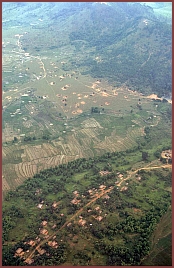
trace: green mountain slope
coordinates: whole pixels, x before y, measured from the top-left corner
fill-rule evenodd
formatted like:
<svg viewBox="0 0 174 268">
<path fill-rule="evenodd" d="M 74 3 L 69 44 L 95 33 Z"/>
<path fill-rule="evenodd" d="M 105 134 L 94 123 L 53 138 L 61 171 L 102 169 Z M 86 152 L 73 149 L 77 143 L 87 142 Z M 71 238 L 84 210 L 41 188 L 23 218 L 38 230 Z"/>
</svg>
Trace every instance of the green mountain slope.
<svg viewBox="0 0 174 268">
<path fill-rule="evenodd" d="M 87 14 L 85 17 L 82 26 L 77 25 L 74 30 L 70 35 L 71 44 L 80 46 L 78 41 L 85 41 L 85 47 L 95 47 L 95 55 L 100 58 L 100 61 L 96 61 L 93 55 L 92 55 L 78 65 L 88 66 L 88 72 L 95 77 L 107 77 L 110 81 L 120 83 L 126 83 L 129 87 L 146 92 L 156 92 L 162 95 L 171 91 L 171 26 L 156 19 L 152 11 L 153 10 L 144 10 L 147 12 L 139 12 L 139 9 L 134 8 L 134 13 L 127 8 L 127 14 L 124 9 L 114 9 L 111 7 L 103 7 L 102 5 L 89 12 L 88 17 L 91 18 L 87 20 Z M 140 5 L 140 10 L 145 8 Z M 82 47 L 84 43 L 80 43 Z"/>
</svg>

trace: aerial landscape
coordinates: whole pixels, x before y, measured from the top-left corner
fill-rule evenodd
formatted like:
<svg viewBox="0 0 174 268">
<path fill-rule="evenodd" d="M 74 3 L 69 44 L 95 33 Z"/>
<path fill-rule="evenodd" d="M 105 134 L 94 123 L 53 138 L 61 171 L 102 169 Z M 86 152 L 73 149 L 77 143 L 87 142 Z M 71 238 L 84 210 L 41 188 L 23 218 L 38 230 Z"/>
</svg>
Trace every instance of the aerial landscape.
<svg viewBox="0 0 174 268">
<path fill-rule="evenodd" d="M 172 2 L 166 2 L 3 2 L 2 7 L 2 224 L 2 266 L 9 266 L 101 266 L 149 266 L 172 266 L 172 211 L 171 207 L 172 191 Z"/>
</svg>

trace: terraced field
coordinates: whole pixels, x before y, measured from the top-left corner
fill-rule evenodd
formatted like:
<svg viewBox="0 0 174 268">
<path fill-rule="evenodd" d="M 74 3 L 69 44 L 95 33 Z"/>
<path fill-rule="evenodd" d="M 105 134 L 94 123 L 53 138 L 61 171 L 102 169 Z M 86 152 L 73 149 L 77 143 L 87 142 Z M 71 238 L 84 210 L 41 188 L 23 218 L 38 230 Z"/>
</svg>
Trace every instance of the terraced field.
<svg viewBox="0 0 174 268">
<path fill-rule="evenodd" d="M 3 146 L 3 173 L 6 180 L 3 185 L 3 191 L 8 190 L 6 184 L 11 185 L 10 187 L 14 188 L 23 182 L 25 178 L 29 178 L 43 169 L 57 166 L 57 165 L 83 157 L 87 158 L 108 151 L 110 152 L 124 150 L 136 145 L 136 138 L 144 135 L 143 128 L 130 128 L 128 129 L 124 138 L 117 135 L 116 129 L 112 130 L 111 135 L 106 137 L 102 140 L 100 136 L 105 133 L 104 129 L 99 122 L 92 117 L 84 120 L 78 129 L 66 135 L 66 139 L 64 138 L 46 142 L 37 145 L 31 144 L 26 145 L 20 142 L 17 144 Z"/>
</svg>

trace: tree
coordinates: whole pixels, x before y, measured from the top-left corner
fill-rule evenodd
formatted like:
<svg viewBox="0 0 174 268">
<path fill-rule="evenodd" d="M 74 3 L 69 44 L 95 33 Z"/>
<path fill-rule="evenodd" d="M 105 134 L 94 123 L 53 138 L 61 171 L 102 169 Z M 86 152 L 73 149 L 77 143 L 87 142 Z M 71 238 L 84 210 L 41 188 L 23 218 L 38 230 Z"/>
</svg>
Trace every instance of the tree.
<svg viewBox="0 0 174 268">
<path fill-rule="evenodd" d="M 154 152 L 154 156 L 158 158 L 160 158 L 161 154 L 161 151 L 160 150 L 156 150 L 158 151 Z"/>
<path fill-rule="evenodd" d="M 17 137 L 14 137 L 14 140 L 12 141 L 17 142 L 18 141 Z"/>
<path fill-rule="evenodd" d="M 143 161 L 147 161 L 148 157 L 148 152 L 142 152 L 142 157 Z"/>
</svg>

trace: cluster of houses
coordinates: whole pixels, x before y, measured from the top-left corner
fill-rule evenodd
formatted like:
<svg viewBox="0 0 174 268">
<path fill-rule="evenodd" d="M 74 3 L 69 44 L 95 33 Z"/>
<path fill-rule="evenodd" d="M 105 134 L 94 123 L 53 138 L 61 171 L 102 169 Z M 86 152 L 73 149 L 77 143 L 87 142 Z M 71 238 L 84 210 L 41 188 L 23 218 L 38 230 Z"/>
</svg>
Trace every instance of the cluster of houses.
<svg viewBox="0 0 174 268">
<path fill-rule="evenodd" d="M 44 235 L 45 240 L 46 239 L 49 238 L 48 230 L 44 228 L 47 226 L 48 223 L 45 219 L 41 224 L 43 228 L 39 228 L 40 234 Z M 41 241 L 41 239 L 40 237 L 36 237 L 35 241 L 33 240 L 27 241 L 29 242 L 24 242 L 24 244 L 27 244 L 33 247 Z M 53 248 L 58 248 L 59 245 L 58 244 L 55 240 L 56 236 L 53 236 L 53 240 L 52 241 L 48 241 L 48 245 Z M 17 257 L 23 257 L 25 253 L 25 252 L 22 248 L 18 248 L 16 251 L 14 256 Z M 45 250 L 40 248 L 41 247 L 37 247 L 37 251 L 38 251 L 40 255 L 42 255 L 46 252 Z M 33 263 L 35 261 L 32 259 L 26 259 L 26 261 L 25 262 L 29 264 Z M 56 225 L 52 227 L 52 229 L 56 227 Z M 30 250 L 25 251 L 28 253 L 29 251 Z M 54 202 L 53 204 L 55 204 Z"/>
<path fill-rule="evenodd" d="M 106 171 L 101 171 L 98 173 L 102 176 L 105 176 L 111 173 L 112 172 Z"/>
<path fill-rule="evenodd" d="M 107 217 L 107 213 L 103 214 L 101 209 L 100 206 L 97 206 L 93 209 L 88 209 L 87 212 L 91 214 L 88 214 L 100 223 L 106 215 Z M 102 184 L 100 185 L 99 185 L 98 189 L 96 188 L 89 189 L 88 192 L 91 198 L 97 197 L 100 193 L 106 189 L 106 185 Z M 41 235 L 44 236 L 44 239 L 48 239 L 50 235 L 49 236 L 49 232 L 46 228 L 48 223 L 45 219 L 41 223 L 42 227 L 40 228 L 39 229 Z M 78 191 L 76 189 L 73 193 L 73 199 L 71 200 L 71 204 L 75 204 L 76 205 L 80 203 L 81 201 L 80 199 L 87 197 L 84 195 L 80 195 Z M 88 224 L 87 219 L 86 219 L 81 215 L 80 215 L 78 220 L 77 221 L 78 225 L 83 227 L 84 226 Z M 48 245 L 53 248 L 58 248 L 58 244 L 55 240 L 56 236 L 53 236 L 52 240 L 48 241 Z M 28 241 L 30 242 L 24 242 L 32 247 L 33 247 L 40 242 L 41 238 L 38 236 L 35 241 L 33 240 Z M 18 248 L 15 253 L 15 256 L 23 256 L 25 253 L 23 249 L 22 248 Z M 106 192 L 102 197 L 103 200 L 104 198 L 104 203 L 107 203 L 106 202 L 110 197 Z M 99 172 L 101 176 L 105 176 L 112 172 L 106 171 L 101 171 Z M 52 208 L 56 208 L 59 205 L 60 201 L 58 202 L 54 201 L 52 204 Z M 42 201 L 36 206 L 40 209 L 42 209 L 44 204 L 44 201 Z M 45 250 L 38 247 L 38 251 L 40 255 L 44 254 Z M 118 171 L 117 176 L 118 178 L 123 179 L 123 174 L 119 173 Z M 119 190 L 123 191 L 127 190 L 128 186 L 124 186 Z M 30 264 L 34 261 L 31 259 L 26 259 L 28 264 Z M 70 227 L 72 224 L 72 222 L 68 222 L 65 226 Z M 39 188 L 37 191 L 36 189 L 36 194 L 40 193 L 41 191 Z M 56 224 L 52 225 L 52 229 L 56 228 Z M 64 214 L 60 214 L 60 216 L 64 217 Z M 108 188 L 110 189 L 111 188 L 112 190 L 113 186 L 112 186 Z M 90 226 L 93 223 L 89 223 Z"/>
<path fill-rule="evenodd" d="M 120 190 L 121 191 L 125 191 L 129 188 L 127 186 L 123 186 Z"/>
<path fill-rule="evenodd" d="M 161 159 L 166 159 L 167 164 L 172 162 L 172 150 L 164 150 L 166 151 L 162 151 L 161 155 Z"/>
<path fill-rule="evenodd" d="M 76 198 L 80 195 L 79 194 L 78 191 L 74 191 L 73 194 L 74 194 L 74 198 L 71 202 L 71 203 L 76 205 L 81 202 L 81 200 Z"/>
<path fill-rule="evenodd" d="M 98 205 L 94 210 L 94 211 L 98 212 L 99 215 L 93 215 L 91 216 L 98 221 L 101 221 L 103 218 L 104 217 L 100 215 L 102 212 L 102 211 Z M 83 216 L 80 215 L 79 217 L 78 224 L 81 226 L 85 226 L 86 223 L 87 225 L 87 220 L 84 219 Z M 92 209 L 88 209 L 88 213 L 92 212 Z M 67 225 L 68 227 L 73 223 L 68 223 Z M 90 225 L 92 225 L 91 223 Z M 106 217 L 106 214 L 105 215 Z"/>
<path fill-rule="evenodd" d="M 165 158 L 172 159 L 172 150 L 166 150 L 161 153 L 162 158 Z"/>
</svg>

